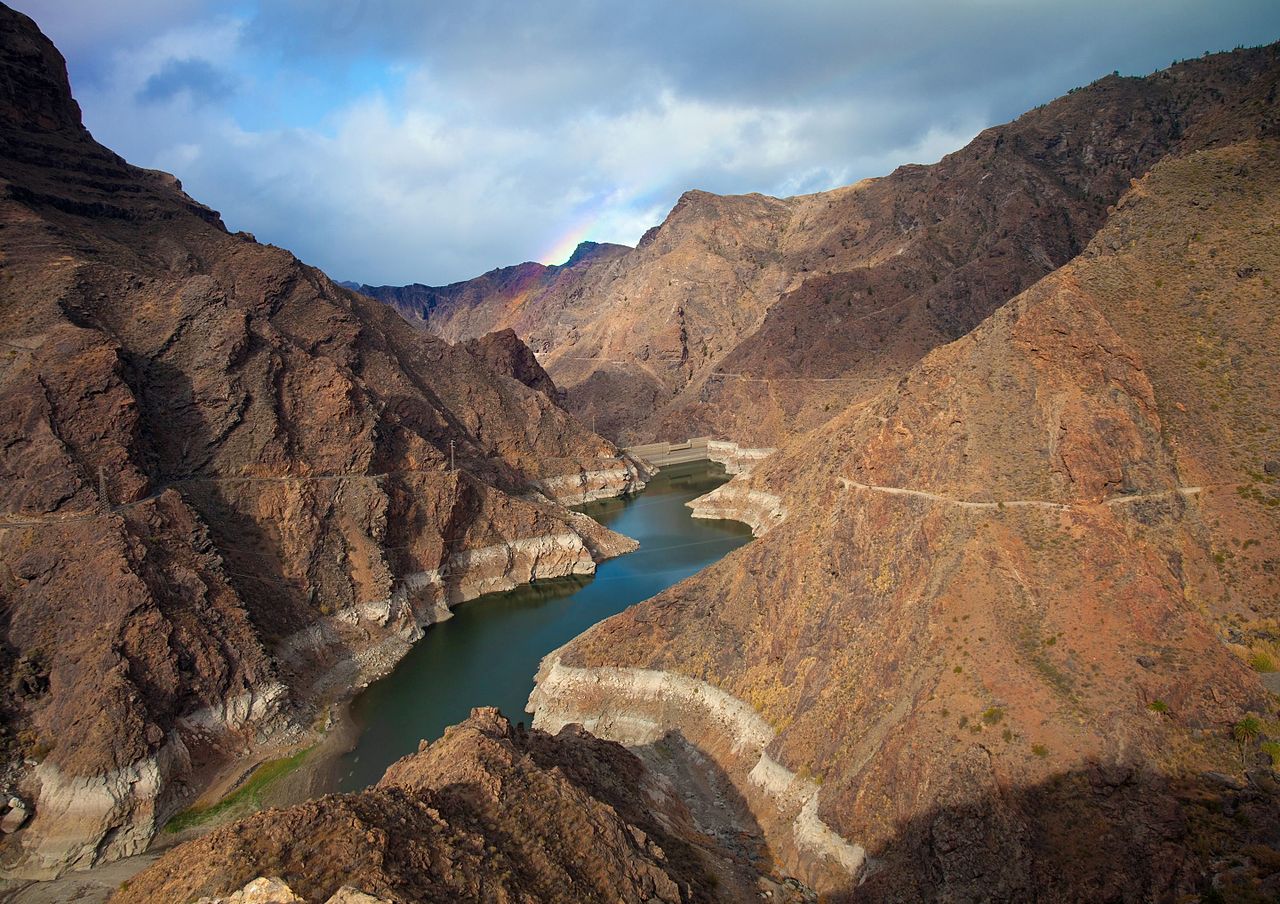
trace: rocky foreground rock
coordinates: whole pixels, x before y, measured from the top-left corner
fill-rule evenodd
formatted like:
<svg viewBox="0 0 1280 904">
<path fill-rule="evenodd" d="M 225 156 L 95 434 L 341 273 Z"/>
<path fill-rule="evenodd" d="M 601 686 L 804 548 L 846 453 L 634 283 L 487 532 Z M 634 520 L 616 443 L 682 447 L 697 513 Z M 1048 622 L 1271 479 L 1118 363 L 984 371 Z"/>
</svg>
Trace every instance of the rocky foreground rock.
<svg viewBox="0 0 1280 904">
<path fill-rule="evenodd" d="M 592 572 L 597 560 L 630 548 L 629 542 L 559 504 L 638 488 L 645 472 L 526 383 L 529 371 L 494 373 L 489 345 L 473 353 L 414 331 L 387 307 L 344 289 L 284 251 L 226 231 L 218 214 L 187 196 L 171 175 L 134 168 L 91 138 L 71 97 L 62 58 L 28 18 L 0 6 L 0 592 L 0 727 L 4 788 L 31 809 L 7 808 L 0 854 L 6 872 L 42 876 L 139 851 L 221 764 L 306 741 L 317 709 L 386 671 L 452 603 L 537 578 Z M 511 336 L 500 342 L 507 360 L 527 363 L 529 355 Z"/>
<path fill-rule="evenodd" d="M 697 830 L 678 790 L 654 775 L 624 748 L 569 727 L 555 736 L 513 727 L 494 709 L 479 709 L 439 740 L 394 764 L 375 788 L 358 794 L 329 796 L 285 811 L 267 811 L 176 849 L 120 890 L 112 900 L 116 903 L 238 899 L 233 896 L 255 877 L 275 878 L 303 901 L 328 901 L 345 886 L 380 900 L 396 902 L 634 902 L 640 904 L 766 899 L 799 902 L 809 897 L 799 885 L 769 879 L 767 861 L 728 854 L 723 844 Z"/>
</svg>

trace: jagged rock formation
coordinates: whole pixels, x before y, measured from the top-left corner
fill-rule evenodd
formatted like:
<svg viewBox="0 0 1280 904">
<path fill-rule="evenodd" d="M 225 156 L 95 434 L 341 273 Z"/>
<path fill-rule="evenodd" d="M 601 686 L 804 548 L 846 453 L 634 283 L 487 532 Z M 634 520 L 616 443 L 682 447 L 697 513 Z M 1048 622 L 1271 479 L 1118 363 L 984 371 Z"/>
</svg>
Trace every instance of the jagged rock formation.
<svg viewBox="0 0 1280 904">
<path fill-rule="evenodd" d="M 1278 633 L 1277 565 L 1280 561 L 1280 481 L 1264 464 L 1280 456 L 1280 325 L 1273 312 L 1280 269 L 1280 140 L 1249 140 L 1162 161 L 1132 186 L 1082 254 L 1005 305 L 959 340 L 936 349 L 870 400 L 850 407 L 719 490 L 722 506 L 758 493 L 783 501 L 786 515 L 761 538 L 689 580 L 597 626 L 547 659 L 531 702 L 541 729 L 572 723 L 631 744 L 677 730 L 735 782 L 784 867 L 839 900 L 1173 900 L 1217 888 L 1226 900 L 1261 900 L 1280 892 L 1280 784 L 1256 738 L 1238 744 L 1232 729 L 1250 712 L 1273 734 L 1279 721 L 1275 699 L 1226 641 L 1252 631 Z"/>
<path fill-rule="evenodd" d="M 532 352 L 511 329 L 504 329 L 464 342 L 463 346 L 468 352 L 483 362 L 494 372 L 508 376 L 529 387 L 542 393 L 555 402 L 563 402 L 563 395 L 557 388 L 552 379 L 541 366 Z"/>
<path fill-rule="evenodd" d="M 585 474 L 593 492 L 626 491 L 644 482 L 638 467 L 539 393 L 491 371 L 471 353 L 411 330 L 393 310 L 335 285 L 282 250 L 227 232 L 217 214 L 188 197 L 173 176 L 134 168 L 92 140 L 70 95 L 62 57 L 26 17 L 0 6 L 0 434 L 0 728 L 5 787 L 35 805 L 0 843 L 5 870 L 38 876 L 139 851 L 216 765 L 255 749 L 304 741 L 313 708 L 386 671 L 429 623 L 448 616 L 449 604 L 540 577 L 589 573 L 598 559 L 630 548 L 627 541 L 547 498 L 567 475 L 564 499 L 577 501 Z"/>
<path fill-rule="evenodd" d="M 200 896 L 227 895 L 255 876 L 280 876 L 304 900 L 325 901 L 343 885 L 391 902 L 513 901 L 531 902 L 623 901 L 638 904 L 750 900 L 769 892 L 773 901 L 803 901 L 803 891 L 759 875 L 769 864 L 728 857 L 720 843 L 698 831 L 677 790 L 657 779 L 626 749 L 569 727 L 556 736 L 514 728 L 494 709 L 477 709 L 466 722 L 449 729 L 443 738 L 394 764 L 375 788 L 356 794 L 327 797 L 283 811 L 269 811 L 209 834 L 168 854 L 113 897 L 115 903 L 192 900 Z"/>
<path fill-rule="evenodd" d="M 1108 77 L 978 136 L 970 145 L 931 166 L 904 166 L 888 176 L 828 192 L 786 199 L 689 192 L 634 251 L 584 265 L 550 284 L 484 276 L 432 297 L 430 316 L 419 322 L 449 339 L 510 326 L 529 343 L 580 415 L 595 416 L 602 433 L 629 444 L 707 434 L 762 447 L 819 424 L 854 400 L 869 398 L 933 348 L 963 335 L 1003 303 L 1081 252 L 1127 186 L 1163 156 L 1276 132 L 1276 49 L 1271 47 L 1192 60 L 1146 78 Z"/>
<path fill-rule="evenodd" d="M 247 884 L 243 888 L 225 896 L 202 896 L 194 904 L 306 904 L 306 899 L 295 894 L 288 884 L 277 878 L 258 877 Z M 350 886 L 343 885 L 325 901 L 325 904 L 390 904 L 386 899 L 376 898 Z"/>
</svg>

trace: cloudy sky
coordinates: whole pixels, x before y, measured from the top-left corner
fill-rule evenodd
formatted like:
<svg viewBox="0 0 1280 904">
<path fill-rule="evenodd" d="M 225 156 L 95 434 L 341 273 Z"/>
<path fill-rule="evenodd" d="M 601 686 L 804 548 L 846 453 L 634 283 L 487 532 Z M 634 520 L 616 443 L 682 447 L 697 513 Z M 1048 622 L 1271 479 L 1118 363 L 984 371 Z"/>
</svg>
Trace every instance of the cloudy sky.
<svg viewBox="0 0 1280 904">
<path fill-rule="evenodd" d="M 521 260 L 560 263 L 581 239 L 634 243 L 688 188 L 783 195 L 819 190 L 890 171 L 903 162 L 932 162 L 985 128 L 1107 73 L 1146 74 L 1187 56 L 1280 39 L 1280 4 L 1273 0 L 661 0 L 277 0 L 273 2 L 177 0 L 8 0 L 35 19 L 67 56 L 74 89 L 94 136 L 136 164 L 173 171 L 195 197 L 221 210 L 228 225 L 284 246 L 338 278 L 374 283 L 449 282 Z"/>
</svg>

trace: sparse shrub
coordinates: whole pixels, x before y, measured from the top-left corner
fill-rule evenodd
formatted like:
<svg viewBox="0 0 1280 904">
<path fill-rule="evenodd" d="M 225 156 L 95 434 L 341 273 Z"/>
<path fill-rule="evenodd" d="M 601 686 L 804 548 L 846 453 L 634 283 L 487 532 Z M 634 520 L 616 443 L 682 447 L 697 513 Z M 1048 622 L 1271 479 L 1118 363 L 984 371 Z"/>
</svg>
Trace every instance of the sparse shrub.
<svg viewBox="0 0 1280 904">
<path fill-rule="evenodd" d="M 1272 672 L 1277 671 L 1276 663 L 1270 655 L 1263 651 L 1257 651 L 1248 657 L 1248 664 L 1254 671 L 1261 672 Z"/>
<path fill-rule="evenodd" d="M 1043 758 L 1048 756 L 1048 748 L 1041 744 L 1033 744 L 1030 751 L 1036 756 Z"/>
<path fill-rule="evenodd" d="M 956 665 L 953 669 L 954 674 L 959 674 L 963 672 L 962 666 Z"/>
<path fill-rule="evenodd" d="M 993 725 L 997 724 L 1004 718 L 1004 712 L 1002 708 L 998 707 L 989 707 L 982 715 L 982 719 L 986 724 Z"/>
<path fill-rule="evenodd" d="M 1149 703 L 1147 707 L 1150 711 L 1163 715 L 1169 712 L 1168 704 L 1162 700 L 1156 699 Z"/>
</svg>

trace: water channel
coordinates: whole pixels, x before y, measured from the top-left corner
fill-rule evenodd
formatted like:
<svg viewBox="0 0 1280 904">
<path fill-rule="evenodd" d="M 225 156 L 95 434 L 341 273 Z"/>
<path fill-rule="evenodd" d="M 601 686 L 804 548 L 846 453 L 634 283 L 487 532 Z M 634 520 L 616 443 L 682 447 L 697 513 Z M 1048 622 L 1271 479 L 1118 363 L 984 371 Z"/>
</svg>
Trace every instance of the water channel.
<svg viewBox="0 0 1280 904">
<path fill-rule="evenodd" d="M 338 764 L 341 790 L 357 790 L 377 781 L 393 761 L 416 750 L 420 739 L 436 740 L 447 726 L 464 720 L 474 706 L 496 705 L 513 721 L 529 721 L 524 709 L 541 658 L 599 621 L 657 593 L 714 562 L 750 539 L 750 529 L 738 522 L 694 520 L 685 503 L 727 481 L 721 466 L 706 461 L 666 467 L 635 497 L 596 502 L 579 509 L 609 527 L 641 542 L 638 551 L 599 564 L 595 576 L 542 581 L 508 592 L 484 596 L 459 606 L 451 619 L 432 627 L 390 675 L 372 685 L 352 702 L 352 715 L 361 732 L 357 746 Z"/>
</svg>

